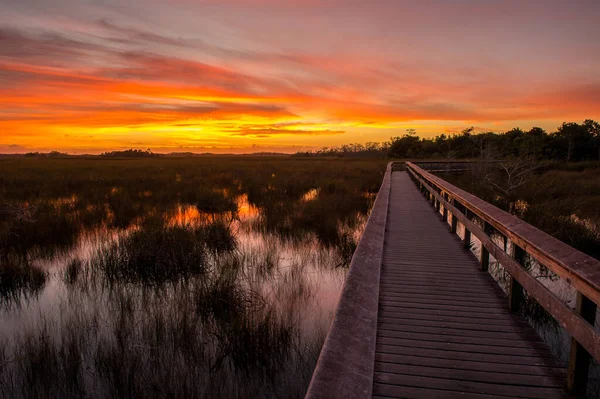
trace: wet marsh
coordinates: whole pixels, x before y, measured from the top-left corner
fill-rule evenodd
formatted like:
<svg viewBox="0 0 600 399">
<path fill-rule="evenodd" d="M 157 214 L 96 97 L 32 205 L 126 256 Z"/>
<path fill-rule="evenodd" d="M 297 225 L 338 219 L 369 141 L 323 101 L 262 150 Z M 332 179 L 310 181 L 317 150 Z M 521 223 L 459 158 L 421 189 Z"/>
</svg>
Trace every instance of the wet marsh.
<svg viewBox="0 0 600 399">
<path fill-rule="evenodd" d="M 303 397 L 338 299 L 347 268 L 384 173 L 385 161 L 361 160 L 314 160 L 248 157 L 202 157 L 190 158 L 120 159 L 0 159 L 0 386 L 7 397 Z"/>
</svg>

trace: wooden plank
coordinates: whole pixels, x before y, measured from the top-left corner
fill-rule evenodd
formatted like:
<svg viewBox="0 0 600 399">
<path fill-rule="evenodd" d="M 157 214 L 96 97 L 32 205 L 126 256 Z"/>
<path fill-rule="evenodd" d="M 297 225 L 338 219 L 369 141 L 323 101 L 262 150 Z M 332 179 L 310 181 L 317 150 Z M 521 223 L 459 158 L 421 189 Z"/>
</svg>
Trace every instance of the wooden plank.
<svg viewBox="0 0 600 399">
<path fill-rule="evenodd" d="M 504 295 L 504 292 L 498 287 L 491 287 L 487 289 L 484 287 L 475 287 L 468 289 L 460 289 L 460 290 L 444 287 L 431 287 L 421 284 L 383 284 L 380 288 L 380 292 L 387 293 L 413 293 L 431 295 L 439 294 L 451 296 L 461 295 L 470 296 L 476 296 L 486 298 L 497 298 Z"/>
<path fill-rule="evenodd" d="M 469 307 L 469 309 L 473 309 L 473 302 L 458 300 L 460 299 L 449 299 L 445 300 L 441 299 L 421 298 L 416 295 L 414 299 L 411 300 L 410 298 L 393 296 L 392 294 L 384 294 L 379 297 L 380 303 L 384 303 L 393 306 L 402 306 L 402 304 L 415 304 L 419 303 L 432 305 Z M 477 308 L 473 311 L 483 311 L 484 313 L 489 309 L 501 310 L 504 313 L 506 305 L 493 302 L 483 302 L 478 303 Z M 437 310 L 443 310 L 441 307 Z"/>
<path fill-rule="evenodd" d="M 417 337 L 408 338 L 408 339 L 379 336 L 378 343 L 381 347 L 388 346 L 410 346 L 415 348 L 434 349 L 475 353 L 483 353 L 516 356 L 538 357 L 552 359 L 550 352 L 546 350 L 540 350 L 532 348 L 511 348 L 483 345 L 479 345 L 460 343 L 440 342 L 421 340 Z"/>
<path fill-rule="evenodd" d="M 543 375 L 530 375 L 518 373 L 514 368 L 512 373 L 502 373 L 478 370 L 469 370 L 453 368 L 447 368 L 413 365 L 409 367 L 402 364 L 382 362 L 375 361 L 375 370 L 383 373 L 394 374 L 422 376 L 433 376 L 440 378 L 496 384 L 505 385 L 509 380 L 512 385 L 535 387 L 562 388 L 564 383 L 555 378 L 550 377 Z"/>
<path fill-rule="evenodd" d="M 458 292 L 473 293 L 485 295 L 489 295 L 489 290 L 484 287 L 480 286 L 458 287 L 454 287 L 450 285 L 428 285 L 421 283 L 408 282 L 404 283 L 391 283 L 381 282 L 381 288 L 385 290 L 386 289 L 400 291 L 403 289 L 410 289 L 415 287 L 420 288 L 424 292 L 430 292 L 443 291 L 451 293 L 452 292 L 456 293 Z"/>
<path fill-rule="evenodd" d="M 380 323 L 378 326 L 378 331 L 384 330 L 423 333 L 438 334 L 455 336 L 476 337 L 488 338 L 503 341 L 510 341 L 516 339 L 530 339 L 534 340 L 539 338 L 531 333 L 520 331 L 517 338 L 513 332 L 491 331 L 468 330 L 440 325 L 434 326 L 410 325 L 405 323 L 399 324 L 386 324 Z"/>
<path fill-rule="evenodd" d="M 448 284 L 454 287 L 468 286 L 472 284 L 482 283 L 485 284 L 492 284 L 489 280 L 482 277 L 472 276 L 457 276 L 447 277 L 430 275 L 422 274 L 424 275 L 410 274 L 406 274 L 408 275 L 400 276 L 386 275 L 384 280 L 381 281 L 384 283 L 394 283 L 392 284 L 407 282 L 414 282 L 421 283 L 424 281 L 442 284 Z"/>
<path fill-rule="evenodd" d="M 476 394 L 470 393 L 466 393 L 459 391 L 455 391 L 441 390 L 429 388 L 402 386 L 376 383 L 373 388 L 373 398 L 397 398 L 416 399 L 431 398 L 435 399 L 439 398 L 450 399 L 506 399 L 506 396 Z"/>
<path fill-rule="evenodd" d="M 414 285 L 424 287 L 428 287 L 428 289 L 437 288 L 449 288 L 452 290 L 459 292 L 463 290 L 470 292 L 475 292 L 475 282 L 470 284 L 468 283 L 463 283 L 424 279 L 406 279 L 408 280 L 395 282 L 387 281 L 382 281 L 381 285 L 388 288 L 401 287 L 407 285 Z M 492 289 L 492 283 L 484 283 L 482 284 L 477 284 L 478 292 L 486 292 L 486 286 L 488 286 Z"/>
<path fill-rule="evenodd" d="M 402 281 L 408 279 L 426 279 L 446 281 L 473 282 L 488 281 L 488 276 L 484 276 L 483 274 L 463 273 L 454 272 L 451 268 L 445 268 L 445 273 L 450 273 L 448 274 L 425 272 L 423 266 L 420 272 L 405 269 L 400 273 L 395 273 L 391 271 L 388 272 L 385 268 L 381 269 L 386 272 L 385 281 Z M 426 269 L 430 269 L 430 265 L 426 265 Z M 397 267 L 402 266 L 397 263 Z"/>
<path fill-rule="evenodd" d="M 376 347 L 376 353 L 399 354 L 403 355 L 424 356 L 458 360 L 466 360 L 482 362 L 510 364 L 515 365 L 545 366 L 548 365 L 548 359 L 535 356 L 517 356 L 497 354 L 476 353 L 437 349 L 421 348 L 417 348 L 413 346 L 397 346 L 378 344 Z"/>
<path fill-rule="evenodd" d="M 439 378 L 424 376 L 402 375 L 383 373 L 376 373 L 374 381 L 376 383 L 404 386 L 410 386 L 425 387 L 443 390 L 493 395 L 499 395 L 516 398 L 535 398 L 542 399 L 565 398 L 564 394 L 560 389 L 543 387 L 537 387 L 533 389 L 527 386 L 493 384 L 462 380 Z"/>
<path fill-rule="evenodd" d="M 386 232 L 386 247 L 383 252 L 379 296 L 379 308 L 374 377 L 373 394 L 394 397 L 462 397 L 526 397 L 547 398 L 562 397 L 565 371 L 557 365 L 547 348 L 524 318 L 509 311 L 505 294 L 492 277 L 478 270 L 478 263 L 459 238 L 450 234 L 450 227 L 443 223 L 404 173 L 392 178 L 391 205 L 388 217 L 389 227 Z M 432 252 L 430 242 L 435 242 L 436 251 Z M 449 206 L 443 208 L 453 211 Z"/>
<path fill-rule="evenodd" d="M 426 267 L 431 275 L 423 272 L 423 265 L 415 266 L 405 266 L 399 263 L 393 266 L 397 269 L 403 268 L 404 272 L 397 272 L 393 270 L 389 270 L 387 267 L 382 268 L 382 273 L 386 273 L 386 278 L 393 278 L 397 279 L 411 277 L 434 277 L 434 274 L 440 275 L 446 273 L 450 273 L 455 278 L 465 277 L 470 279 L 477 279 L 481 280 L 481 277 L 478 278 L 474 278 L 470 272 L 466 271 L 458 271 L 448 267 L 443 267 L 437 268 L 429 263 Z M 412 275 L 412 273 L 416 273 L 420 269 L 419 275 Z M 487 276 L 482 276 L 482 277 L 487 278 Z"/>
<path fill-rule="evenodd" d="M 559 322 L 595 359 L 600 359 L 600 335 L 596 329 L 592 326 L 583 318 L 577 314 L 552 292 L 532 276 L 518 263 L 492 241 L 477 225 L 463 217 L 462 222 L 468 228 L 480 239 L 482 246 L 486 248 L 492 256 L 500 262 L 503 266 L 520 284 L 527 292 L 531 296 Z"/>
<path fill-rule="evenodd" d="M 536 341 L 532 339 L 520 340 L 493 339 L 477 336 L 471 336 L 455 335 L 420 332 L 416 333 L 408 331 L 396 331 L 381 329 L 378 332 L 378 337 L 404 338 L 409 339 L 417 338 L 423 341 L 457 343 L 461 343 L 477 345 L 485 345 L 490 347 L 505 348 L 535 348 L 541 350 L 547 350 L 545 343 L 540 340 Z"/>
<path fill-rule="evenodd" d="M 415 165 L 408 163 L 407 165 L 440 189 L 451 194 L 456 200 L 486 222 L 490 224 L 497 230 L 563 279 L 569 282 L 577 290 L 600 306 L 600 261 L 578 251 L 559 240 L 465 191 L 447 182 L 442 179 L 423 170 Z"/>
<path fill-rule="evenodd" d="M 508 325 L 523 328 L 530 328 L 525 320 L 517 320 L 507 317 L 503 314 L 497 315 L 500 317 L 489 317 L 490 315 L 484 313 L 479 315 L 465 312 L 461 314 L 451 311 L 446 311 L 442 313 L 439 311 L 428 309 L 413 309 L 402 309 L 390 311 L 388 310 L 380 310 L 379 314 L 381 320 L 395 319 L 402 320 L 433 320 L 441 322 L 474 323 L 484 323 L 491 326 L 497 326 Z"/>
<path fill-rule="evenodd" d="M 489 302 L 475 308 L 472 305 L 472 303 L 460 301 L 450 301 L 455 306 L 460 306 L 464 308 L 460 310 L 453 309 L 453 310 L 439 308 L 447 303 L 442 300 L 433 300 L 426 298 L 417 298 L 413 301 L 407 298 L 401 297 L 386 296 L 380 298 L 380 303 L 395 307 L 402 308 L 402 310 L 394 309 L 394 311 L 402 311 L 414 313 L 418 312 L 423 314 L 450 315 L 460 315 L 467 317 L 495 319 L 499 319 L 498 313 L 495 314 L 489 310 L 498 310 L 502 316 L 505 315 L 504 307 L 498 304 Z M 433 305 L 430 308 L 418 307 L 419 311 L 414 311 L 415 307 L 403 306 L 408 304 L 418 305 L 416 304 Z M 508 316 L 503 318 L 510 319 Z M 382 308 L 379 309 L 381 313 Z"/>
<path fill-rule="evenodd" d="M 472 308 L 471 306 L 446 305 L 432 304 L 410 303 L 405 303 L 401 305 L 395 304 L 385 303 L 383 300 L 380 304 L 380 309 L 393 308 L 409 308 L 443 310 L 455 310 L 459 311 Z M 491 314 L 501 314 L 505 313 L 505 310 L 501 309 L 490 308 L 488 311 Z"/>
<path fill-rule="evenodd" d="M 453 317 L 461 317 L 468 321 L 468 319 L 475 319 L 479 323 L 484 323 L 490 320 L 507 321 L 515 322 L 515 320 L 504 313 L 496 314 L 491 314 L 482 309 L 471 310 L 467 309 L 459 311 L 453 310 L 426 309 L 412 308 L 405 308 L 402 307 L 394 309 L 379 309 L 379 314 L 382 316 L 407 315 L 405 316 L 416 315 L 420 315 L 430 317 L 448 316 Z M 517 319 L 520 326 L 527 326 L 526 320 L 521 319 Z"/>
<path fill-rule="evenodd" d="M 519 374 L 523 375 L 546 376 L 550 378 L 554 378 L 564 385 L 563 379 L 565 375 L 564 369 L 555 367 L 535 365 L 519 365 L 518 368 L 511 364 L 483 362 L 472 360 L 462 360 L 404 354 L 377 353 L 375 358 L 377 362 L 382 362 L 410 366 L 421 366 L 467 370 L 483 371 L 495 373 L 506 373 L 504 374 L 514 373 L 517 369 Z"/>
<path fill-rule="evenodd" d="M 384 295 L 386 300 L 405 300 L 409 301 L 413 300 L 417 302 L 422 301 L 428 301 L 428 303 L 435 303 L 446 304 L 450 303 L 457 304 L 464 302 L 472 304 L 474 299 L 479 300 L 478 304 L 487 304 L 501 307 L 505 306 L 505 302 L 504 298 L 495 298 L 492 296 L 488 297 L 474 296 L 466 296 L 462 293 L 446 294 L 442 295 L 437 293 L 422 293 L 417 291 L 415 292 L 388 292 Z"/>
</svg>

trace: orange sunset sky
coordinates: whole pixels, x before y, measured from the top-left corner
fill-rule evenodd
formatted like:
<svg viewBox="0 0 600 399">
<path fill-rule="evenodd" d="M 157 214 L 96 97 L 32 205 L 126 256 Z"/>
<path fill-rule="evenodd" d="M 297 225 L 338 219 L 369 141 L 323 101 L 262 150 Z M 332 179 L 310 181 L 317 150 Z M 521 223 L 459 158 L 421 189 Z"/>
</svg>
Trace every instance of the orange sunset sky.
<svg viewBox="0 0 600 399">
<path fill-rule="evenodd" d="M 472 125 L 478 130 L 503 131 L 513 127 L 555 129 L 561 122 L 600 118 L 600 0 L 543 1 L 481 0 L 333 0 L 327 1 L 225 0 L 203 1 L 181 0 L 0 0 L 0 153 L 59 150 L 74 153 L 92 153 L 129 148 L 149 148 L 157 152 L 244 152 L 267 151 L 291 152 L 352 142 L 383 141 L 414 127 L 421 136 L 456 132 Z"/>
</svg>

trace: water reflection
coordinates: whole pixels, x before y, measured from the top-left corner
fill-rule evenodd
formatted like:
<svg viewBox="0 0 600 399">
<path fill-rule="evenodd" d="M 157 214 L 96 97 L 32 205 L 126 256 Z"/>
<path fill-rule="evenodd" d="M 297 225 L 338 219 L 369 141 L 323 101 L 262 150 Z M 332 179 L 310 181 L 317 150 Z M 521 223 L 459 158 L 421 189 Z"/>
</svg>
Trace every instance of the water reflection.
<svg viewBox="0 0 600 399">
<path fill-rule="evenodd" d="M 371 201 L 361 194 L 341 205 L 342 211 L 312 222 L 315 215 L 329 213 L 332 204 L 320 201 L 320 190 L 312 189 L 298 195 L 295 201 L 256 195 L 253 203 L 245 193 L 233 196 L 233 191 L 194 191 L 186 201 L 162 208 L 123 203 L 122 191 L 116 187 L 108 193 L 106 210 L 93 226 L 77 225 L 73 242 L 43 257 L 30 248 L 24 258 L 47 277 L 36 290 L 21 291 L 0 309 L 0 334 L 4 342 L 0 352 L 4 385 L 16 398 L 25 392 L 66 397 L 95 392 L 97 396 L 213 396 L 244 397 L 268 396 L 303 397 L 336 305 L 345 276 L 345 268 L 360 237 Z M 51 206 L 80 214 L 103 207 L 89 204 L 80 208 L 77 196 L 57 199 Z M 27 376 L 37 374 L 34 384 L 23 389 Z M 152 198 L 152 191 L 141 191 L 141 198 Z M 41 360 L 45 369 L 35 369 Z"/>
</svg>

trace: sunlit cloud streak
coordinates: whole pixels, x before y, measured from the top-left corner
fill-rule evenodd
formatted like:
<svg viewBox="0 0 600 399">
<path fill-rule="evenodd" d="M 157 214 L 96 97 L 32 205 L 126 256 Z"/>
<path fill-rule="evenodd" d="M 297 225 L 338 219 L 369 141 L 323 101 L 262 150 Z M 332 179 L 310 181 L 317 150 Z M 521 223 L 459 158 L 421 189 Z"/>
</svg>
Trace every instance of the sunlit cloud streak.
<svg viewBox="0 0 600 399">
<path fill-rule="evenodd" d="M 132 0 L 93 3 L 82 1 L 0 0 L 0 148 L 8 153 L 50 147 L 77 152 L 121 148 L 128 145 L 155 148 L 256 148 L 305 148 L 354 141 L 379 141 L 416 127 L 421 135 L 449 132 L 471 125 L 496 131 L 513 127 L 515 123 L 525 128 L 537 125 L 553 130 L 560 121 L 600 117 L 600 45 L 593 38 L 600 37 L 600 29 L 592 16 L 600 11 L 599 2 L 582 0 L 577 7 L 566 1 L 531 2 L 459 0 L 452 2 L 428 0 L 419 3 L 381 0 L 367 3 L 353 0 L 288 2 L 251 0 L 144 2 L 143 6 Z"/>
</svg>

